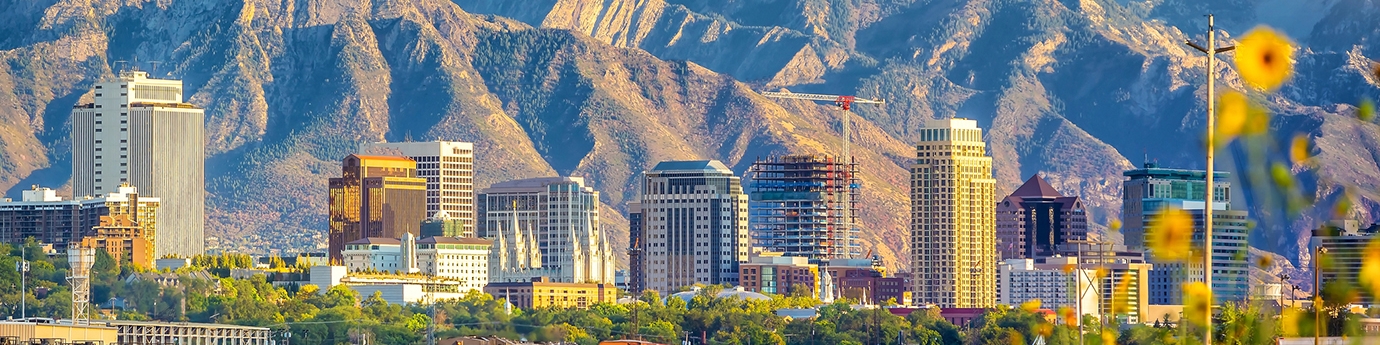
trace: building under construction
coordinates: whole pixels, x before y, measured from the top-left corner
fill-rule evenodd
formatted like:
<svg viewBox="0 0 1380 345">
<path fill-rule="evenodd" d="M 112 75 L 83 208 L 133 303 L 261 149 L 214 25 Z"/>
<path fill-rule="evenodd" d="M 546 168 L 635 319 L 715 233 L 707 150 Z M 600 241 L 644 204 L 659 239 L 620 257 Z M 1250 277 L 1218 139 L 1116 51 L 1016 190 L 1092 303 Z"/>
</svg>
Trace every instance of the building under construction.
<svg viewBox="0 0 1380 345">
<path fill-rule="evenodd" d="M 831 155 L 789 155 L 777 159 L 757 160 L 750 169 L 750 221 L 754 246 L 789 256 L 807 257 L 813 260 L 857 257 L 861 255 L 857 225 L 857 204 L 859 183 L 856 163 L 846 164 Z"/>
</svg>

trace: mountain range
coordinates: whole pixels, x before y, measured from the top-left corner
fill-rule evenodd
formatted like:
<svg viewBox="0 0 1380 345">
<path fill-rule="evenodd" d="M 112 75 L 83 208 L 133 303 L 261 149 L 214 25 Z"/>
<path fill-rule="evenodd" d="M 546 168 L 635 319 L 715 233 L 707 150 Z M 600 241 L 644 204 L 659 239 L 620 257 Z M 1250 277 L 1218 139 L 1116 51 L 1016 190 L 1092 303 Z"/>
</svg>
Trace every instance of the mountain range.
<svg viewBox="0 0 1380 345">
<path fill-rule="evenodd" d="M 1000 194 L 1008 193 L 1033 174 L 1041 174 L 1062 193 L 1083 197 L 1096 231 L 1114 242 L 1121 236 L 1106 227 L 1120 217 L 1122 172 L 1152 160 L 1161 166 L 1203 169 L 1207 60 L 1183 42 L 1206 40 L 1207 13 L 1216 13 L 1220 39 L 1227 44 L 1262 22 L 1280 29 L 1297 43 L 1295 77 L 1277 93 L 1247 92 L 1272 110 L 1271 137 L 1235 144 L 1218 154 L 1221 169 L 1233 172 L 1233 207 L 1252 210 L 1258 228 L 1251 234 L 1252 256 L 1277 255 L 1289 269 L 1308 260 L 1307 231 L 1335 216 L 1333 204 L 1347 191 L 1356 198 L 1347 215 L 1371 223 L 1380 207 L 1380 127 L 1354 116 L 1359 99 L 1379 96 L 1380 77 L 1368 73 L 1380 50 L 1370 39 L 1380 39 L 1379 5 L 1374 0 L 1137 0 L 456 0 L 0 0 L 0 131 L 0 186 L 11 197 L 35 184 L 70 189 L 70 107 L 90 99 L 93 83 L 122 69 L 141 68 L 157 76 L 183 79 L 189 102 L 206 108 L 207 231 L 223 248 L 244 251 L 296 251 L 324 244 L 327 178 L 339 175 L 339 160 L 367 141 L 454 140 L 475 142 L 477 188 L 512 178 L 560 175 L 584 175 L 602 194 L 604 224 L 621 246 L 626 244 L 626 202 L 635 198 L 638 173 L 665 159 L 718 159 L 742 173 L 757 159 L 781 154 L 838 152 L 842 144 L 842 111 L 832 105 L 768 99 L 758 93 L 767 89 L 886 98 L 886 105 L 852 108 L 853 153 L 861 163 L 863 246 L 894 267 L 906 266 L 909 167 L 917 131 L 927 119 L 961 117 L 977 120 L 987 138 Z M 1312 139 L 1312 163 L 1288 165 L 1302 199 L 1316 201 L 1296 214 L 1281 211 L 1288 192 L 1249 174 L 1267 161 L 1285 161 L 1283 143 L 1298 133 Z M 1218 85 L 1247 91 L 1225 53 Z"/>
</svg>

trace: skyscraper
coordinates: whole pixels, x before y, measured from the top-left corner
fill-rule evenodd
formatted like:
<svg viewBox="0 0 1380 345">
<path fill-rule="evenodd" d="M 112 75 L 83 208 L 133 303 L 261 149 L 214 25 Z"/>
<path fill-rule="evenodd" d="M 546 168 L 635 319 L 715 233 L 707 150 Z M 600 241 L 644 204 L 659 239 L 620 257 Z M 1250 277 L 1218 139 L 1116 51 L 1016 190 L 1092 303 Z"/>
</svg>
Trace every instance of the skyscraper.
<svg viewBox="0 0 1380 345">
<path fill-rule="evenodd" d="M 1182 205 L 1184 209 L 1202 209 L 1204 204 L 1206 171 L 1160 168 L 1154 163 L 1145 163 L 1143 169 L 1130 170 L 1123 173 L 1129 179 L 1123 182 L 1123 233 L 1126 246 L 1133 250 L 1145 249 L 1144 238 L 1146 215 L 1157 212 L 1167 205 Z M 1226 172 L 1218 172 L 1215 176 L 1214 210 L 1227 210 L 1231 202 L 1230 183 Z"/>
<path fill-rule="evenodd" d="M 1078 197 L 1067 197 L 1056 190 L 1039 175 L 1034 175 L 1015 191 L 996 204 L 996 229 L 998 250 L 1003 260 L 1018 259 L 1033 259 L 1055 255 L 1059 245 L 1064 244 L 1071 240 L 1087 240 L 1086 210 Z"/>
<path fill-rule="evenodd" d="M 443 211 L 450 221 L 461 223 L 464 228 L 460 233 L 474 233 L 476 228 L 476 210 L 473 180 L 474 174 L 474 161 L 473 144 L 466 142 L 435 141 L 423 142 L 365 143 L 359 151 L 364 154 L 408 157 L 416 162 L 416 177 L 427 179 L 426 190 L 426 217 L 437 218 L 437 213 Z"/>
<path fill-rule="evenodd" d="M 533 278 L 547 276 L 554 282 L 579 283 L 614 283 L 613 250 L 599 219 L 599 193 L 586 185 L 582 177 L 552 177 L 515 180 L 495 184 L 483 190 L 479 197 L 481 237 L 498 240 L 496 251 L 503 251 L 505 262 L 490 262 L 490 281 L 501 282 L 529 281 Z"/>
<path fill-rule="evenodd" d="M 804 257 L 816 260 L 839 258 L 850 258 L 862 255 L 857 234 L 858 194 L 857 164 L 848 165 L 834 157 L 823 155 L 789 155 L 781 158 L 755 161 L 750 170 L 749 197 L 751 233 L 754 245 L 773 252 L 781 252 L 785 256 Z M 844 193 L 852 193 L 853 197 L 845 198 Z M 845 215 L 852 219 L 846 221 Z"/>
<path fill-rule="evenodd" d="M 1186 210 L 1193 219 L 1194 229 L 1191 242 L 1196 245 L 1204 243 L 1204 210 L 1207 206 L 1203 197 L 1206 190 L 1206 171 L 1162 168 L 1148 162 L 1142 169 L 1128 170 L 1122 174 L 1129 179 L 1123 183 L 1123 212 L 1124 236 L 1127 247 L 1136 250 L 1144 247 L 1145 239 L 1156 215 L 1168 207 Z M 1249 265 L 1247 251 L 1248 211 L 1231 209 L 1229 173 L 1216 172 L 1214 193 L 1213 280 L 1210 285 L 1215 300 L 1219 302 L 1243 300 L 1247 297 Z M 1156 259 L 1152 253 L 1147 252 L 1147 260 L 1155 266 L 1150 271 L 1149 298 L 1151 304 L 1182 304 L 1182 285 L 1187 282 L 1201 282 L 1204 275 L 1201 258 L 1194 259 L 1189 262 L 1172 263 Z"/>
<path fill-rule="evenodd" d="M 408 158 L 385 156 L 371 156 L 354 154 L 342 159 L 342 178 L 329 178 L 329 254 L 332 260 L 342 260 L 341 252 L 346 243 L 370 237 L 401 238 L 403 233 L 419 235 L 421 222 L 425 219 L 425 204 L 426 180 L 415 176 L 415 162 Z"/>
<path fill-rule="evenodd" d="M 645 221 L 643 214 L 641 202 L 637 201 L 630 201 L 628 205 L 629 237 L 629 265 L 627 281 L 628 289 L 629 293 L 635 296 L 640 296 L 641 292 L 645 289 L 644 268 L 646 264 L 644 252 L 647 246 L 642 240 L 642 235 L 645 230 Z"/>
<path fill-rule="evenodd" d="M 93 102 L 76 106 L 72 115 L 72 143 L 73 191 L 75 196 L 95 196 L 118 191 L 120 184 L 129 183 L 146 196 L 161 198 L 158 231 L 154 240 L 155 255 L 159 257 L 169 254 L 188 256 L 202 254 L 204 250 L 204 210 L 205 206 L 203 110 L 183 101 L 181 80 L 151 79 L 143 71 L 125 71 L 117 77 L 96 83 Z"/>
<path fill-rule="evenodd" d="M 645 289 L 668 293 L 680 287 L 698 284 L 738 284 L 738 263 L 747 260 L 749 247 L 747 206 L 749 197 L 743 193 L 740 178 L 718 160 L 703 161 L 667 161 L 658 163 L 653 169 L 644 173 L 640 200 L 643 223 L 642 238 L 636 239 L 644 248 L 643 282 Z"/>
<path fill-rule="evenodd" d="M 966 119 L 929 120 L 920 131 L 920 141 L 917 145 L 917 160 L 911 168 L 911 195 L 912 209 L 911 234 L 912 289 L 916 303 L 929 303 L 948 308 L 981 308 L 996 305 L 997 262 L 995 224 L 995 181 L 992 177 L 992 158 L 987 155 L 981 131 L 975 121 Z"/>
</svg>

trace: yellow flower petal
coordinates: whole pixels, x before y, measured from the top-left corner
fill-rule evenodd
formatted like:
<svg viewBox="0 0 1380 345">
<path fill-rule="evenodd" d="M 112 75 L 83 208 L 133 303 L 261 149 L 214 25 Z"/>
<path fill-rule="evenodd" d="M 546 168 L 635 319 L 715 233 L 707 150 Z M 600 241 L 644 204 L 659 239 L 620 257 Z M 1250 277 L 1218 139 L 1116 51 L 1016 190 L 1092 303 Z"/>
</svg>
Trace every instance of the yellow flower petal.
<svg viewBox="0 0 1380 345">
<path fill-rule="evenodd" d="M 1359 119 L 1363 121 L 1370 122 L 1375 116 L 1375 106 L 1371 99 L 1363 99 L 1360 104 L 1358 108 L 1357 115 Z M 1379 74 L 1376 78 L 1380 78 Z"/>
<path fill-rule="evenodd" d="M 1206 325 L 1211 316 L 1212 292 L 1203 282 L 1191 282 L 1183 284 L 1184 298 L 1185 303 L 1184 308 L 1185 318 L 1192 323 L 1201 326 Z"/>
<path fill-rule="evenodd" d="M 1266 269 L 1274 265 L 1272 257 L 1268 256 L 1260 256 L 1257 261 L 1257 265 L 1259 268 Z"/>
<path fill-rule="evenodd" d="M 1267 91 L 1273 91 L 1290 78 L 1293 71 L 1293 58 L 1294 48 L 1287 37 L 1266 26 L 1259 26 L 1246 34 L 1236 46 L 1234 58 L 1238 72 L 1244 81 L 1256 88 Z"/>
<path fill-rule="evenodd" d="M 1302 164 L 1310 158 L 1310 154 L 1309 141 L 1307 135 L 1300 134 L 1293 137 L 1290 147 L 1290 155 L 1291 161 L 1295 164 Z"/>
<path fill-rule="evenodd" d="M 1230 91 L 1218 97 L 1218 103 L 1215 110 L 1216 114 L 1215 132 L 1218 148 L 1227 145 L 1239 135 L 1243 130 L 1250 116 L 1251 105 L 1245 95 L 1234 91 Z"/>
<path fill-rule="evenodd" d="M 1123 274 L 1113 295 L 1112 304 L 1112 315 L 1120 315 L 1129 313 L 1129 290 L 1131 281 L 1133 277 L 1129 271 Z"/>
<path fill-rule="evenodd" d="M 1361 286 L 1372 296 L 1380 296 L 1380 241 L 1375 240 L 1371 240 L 1365 249 L 1362 256 L 1363 260 L 1361 269 L 1358 273 L 1358 279 Z"/>
<path fill-rule="evenodd" d="M 1114 219 L 1109 222 L 1109 223 L 1108 227 L 1110 232 L 1116 232 L 1120 230 L 1122 226 L 1122 224 L 1120 220 Z"/>
<path fill-rule="evenodd" d="M 1148 228 L 1147 239 L 1147 245 L 1156 259 L 1172 262 L 1184 261 L 1191 256 L 1191 243 L 1194 230 L 1193 219 L 1188 212 L 1175 208 L 1165 208 L 1158 214 L 1154 216 L 1152 225 Z"/>
<path fill-rule="evenodd" d="M 1104 328 L 1101 333 L 1102 345 L 1115 345 L 1115 340 L 1116 342 L 1117 335 L 1113 329 L 1108 328 Z"/>
<path fill-rule="evenodd" d="M 1059 313 L 1065 325 L 1072 327 L 1078 326 L 1078 317 L 1077 313 L 1074 309 L 1067 307 L 1062 307 L 1059 309 Z"/>
<path fill-rule="evenodd" d="M 1034 312 L 1040 308 L 1042 303 L 1040 299 L 1032 299 L 1021 304 L 1020 307 L 1023 310 L 1027 312 Z"/>
</svg>

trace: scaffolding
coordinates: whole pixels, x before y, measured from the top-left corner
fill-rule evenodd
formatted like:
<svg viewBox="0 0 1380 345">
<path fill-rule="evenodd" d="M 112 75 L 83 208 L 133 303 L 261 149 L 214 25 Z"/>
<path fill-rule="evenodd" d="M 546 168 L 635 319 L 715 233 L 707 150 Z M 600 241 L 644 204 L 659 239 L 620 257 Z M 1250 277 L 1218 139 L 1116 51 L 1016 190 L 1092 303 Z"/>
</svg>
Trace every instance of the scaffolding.
<svg viewBox="0 0 1380 345">
<path fill-rule="evenodd" d="M 807 257 L 814 260 L 857 257 L 861 255 L 857 225 L 859 181 L 857 177 L 857 163 L 846 164 L 836 157 L 825 155 L 790 155 L 776 159 L 756 160 L 749 170 L 751 232 L 754 245 L 783 255 Z"/>
</svg>

